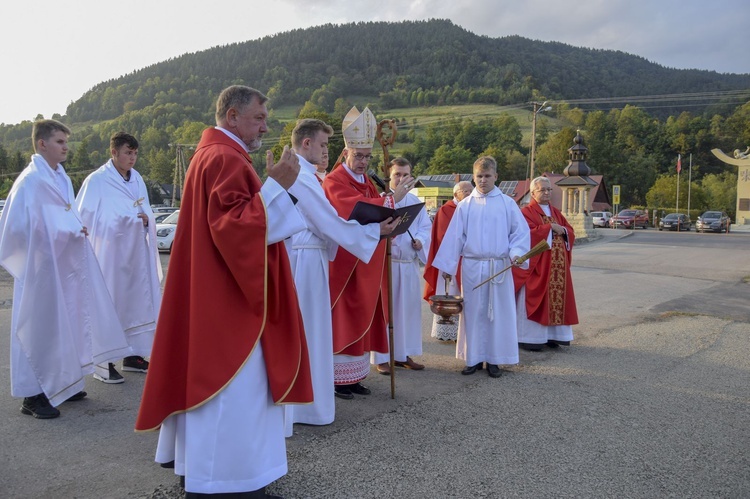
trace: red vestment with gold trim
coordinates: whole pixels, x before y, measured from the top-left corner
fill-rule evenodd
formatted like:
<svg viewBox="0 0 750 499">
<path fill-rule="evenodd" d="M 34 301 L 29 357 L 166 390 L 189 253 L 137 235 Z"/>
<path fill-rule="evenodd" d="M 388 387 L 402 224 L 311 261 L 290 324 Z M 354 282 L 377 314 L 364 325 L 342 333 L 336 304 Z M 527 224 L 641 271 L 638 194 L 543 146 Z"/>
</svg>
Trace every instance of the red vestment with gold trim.
<svg viewBox="0 0 750 499">
<path fill-rule="evenodd" d="M 366 264 L 339 246 L 335 259 L 330 264 L 330 290 L 332 311 L 333 343 L 334 354 L 358 356 L 371 351 L 384 353 L 388 352 L 387 326 L 388 320 L 387 302 L 388 298 L 386 266 L 386 241 L 382 240 L 378 245 L 370 261 Z M 367 178 L 363 184 L 354 179 L 344 164 L 336 166 L 325 178 L 322 184 L 326 195 L 340 217 L 348 219 L 357 202 L 361 201 L 382 206 L 386 204 L 385 198 L 381 197 L 373 184 Z"/>
<path fill-rule="evenodd" d="M 567 229 L 568 249 L 562 236 L 553 235 L 551 249 L 531 258 L 527 270 L 514 267 L 513 274 L 516 294 L 524 284 L 526 288 L 526 307 L 528 319 L 546 326 L 579 324 L 570 270 L 575 236 L 572 227 L 558 209 L 550 205 L 551 217 L 547 216 L 536 200 L 532 202 L 521 210 L 530 228 L 531 240 L 531 247 L 546 239 L 551 229 L 551 223 L 556 223 Z"/>
<path fill-rule="evenodd" d="M 178 229 L 176 234 L 148 372 L 136 425 L 138 431 L 156 430 L 169 415 L 193 410 L 207 402 L 227 386 L 246 362 L 260 340 L 271 394 L 275 403 L 310 403 L 313 399 L 309 362 L 303 325 L 288 257 L 283 242 L 267 245 L 267 219 L 264 201 L 260 194 L 261 182 L 247 153 L 222 131 L 212 128 L 204 131 L 186 176 Z"/>
</svg>

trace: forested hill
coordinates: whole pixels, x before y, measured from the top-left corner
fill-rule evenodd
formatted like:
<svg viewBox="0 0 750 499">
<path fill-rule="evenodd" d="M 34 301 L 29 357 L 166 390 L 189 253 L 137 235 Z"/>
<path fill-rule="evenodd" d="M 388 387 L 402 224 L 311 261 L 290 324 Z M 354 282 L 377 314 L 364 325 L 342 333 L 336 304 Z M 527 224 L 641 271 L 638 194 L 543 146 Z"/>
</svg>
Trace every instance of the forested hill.
<svg viewBox="0 0 750 499">
<path fill-rule="evenodd" d="M 359 23 L 321 26 L 293 31 L 185 55 L 156 64 L 122 77 L 99 84 L 67 108 L 68 122 L 85 122 L 111 119 L 128 112 L 162 104 L 176 104 L 187 111 L 207 113 L 219 91 L 230 83 L 241 83 L 256 87 L 273 99 L 274 105 L 299 104 L 317 96 L 318 104 L 331 108 L 336 98 L 355 95 L 379 97 L 386 107 L 475 102 L 514 104 L 531 100 L 535 89 L 547 99 L 566 99 L 682 93 L 745 89 L 750 87 L 750 75 L 719 74 L 711 71 L 670 69 L 624 52 L 573 47 L 562 43 L 535 41 L 516 36 L 493 38 L 473 34 L 447 20 L 430 20 L 393 23 Z"/>
</svg>

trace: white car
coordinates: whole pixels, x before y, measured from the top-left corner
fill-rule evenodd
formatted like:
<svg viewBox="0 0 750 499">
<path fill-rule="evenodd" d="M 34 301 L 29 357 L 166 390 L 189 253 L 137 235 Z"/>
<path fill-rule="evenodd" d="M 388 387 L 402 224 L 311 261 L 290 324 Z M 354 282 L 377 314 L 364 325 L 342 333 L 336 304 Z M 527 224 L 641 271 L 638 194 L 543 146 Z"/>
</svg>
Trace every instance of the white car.
<svg viewBox="0 0 750 499">
<path fill-rule="evenodd" d="M 612 213 L 607 211 L 596 211 L 591 213 L 592 220 L 594 227 L 604 228 L 605 227 L 609 227 L 609 222 L 612 217 Z"/>
<path fill-rule="evenodd" d="M 171 252 L 172 246 L 174 239 L 179 214 L 179 210 L 172 213 L 161 222 L 156 224 L 157 246 L 158 250 L 161 251 Z"/>
</svg>

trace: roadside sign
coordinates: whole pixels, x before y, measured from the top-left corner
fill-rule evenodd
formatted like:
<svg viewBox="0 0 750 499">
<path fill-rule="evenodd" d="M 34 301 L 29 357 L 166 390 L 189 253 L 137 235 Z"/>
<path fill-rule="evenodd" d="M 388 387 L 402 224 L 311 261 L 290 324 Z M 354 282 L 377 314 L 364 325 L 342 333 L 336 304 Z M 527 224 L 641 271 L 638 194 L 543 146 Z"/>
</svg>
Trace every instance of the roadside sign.
<svg viewBox="0 0 750 499">
<path fill-rule="evenodd" d="M 620 203 L 620 185 L 614 185 L 613 188 L 613 204 L 615 205 L 619 205 Z"/>
</svg>

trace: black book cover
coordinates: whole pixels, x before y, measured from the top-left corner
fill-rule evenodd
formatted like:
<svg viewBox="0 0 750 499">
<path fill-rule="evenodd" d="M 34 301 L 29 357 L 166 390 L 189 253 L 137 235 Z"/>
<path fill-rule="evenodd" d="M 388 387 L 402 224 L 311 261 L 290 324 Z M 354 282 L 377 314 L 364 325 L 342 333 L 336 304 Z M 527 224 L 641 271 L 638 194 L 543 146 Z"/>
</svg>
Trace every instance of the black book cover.
<svg viewBox="0 0 750 499">
<path fill-rule="evenodd" d="M 424 205 L 424 202 L 395 209 L 389 208 L 384 206 L 367 203 L 360 201 L 355 206 L 348 220 L 355 220 L 362 225 L 373 223 L 379 223 L 391 217 L 401 217 L 400 223 L 389 236 L 381 236 L 381 239 L 385 237 L 394 237 L 406 232 Z"/>
</svg>

